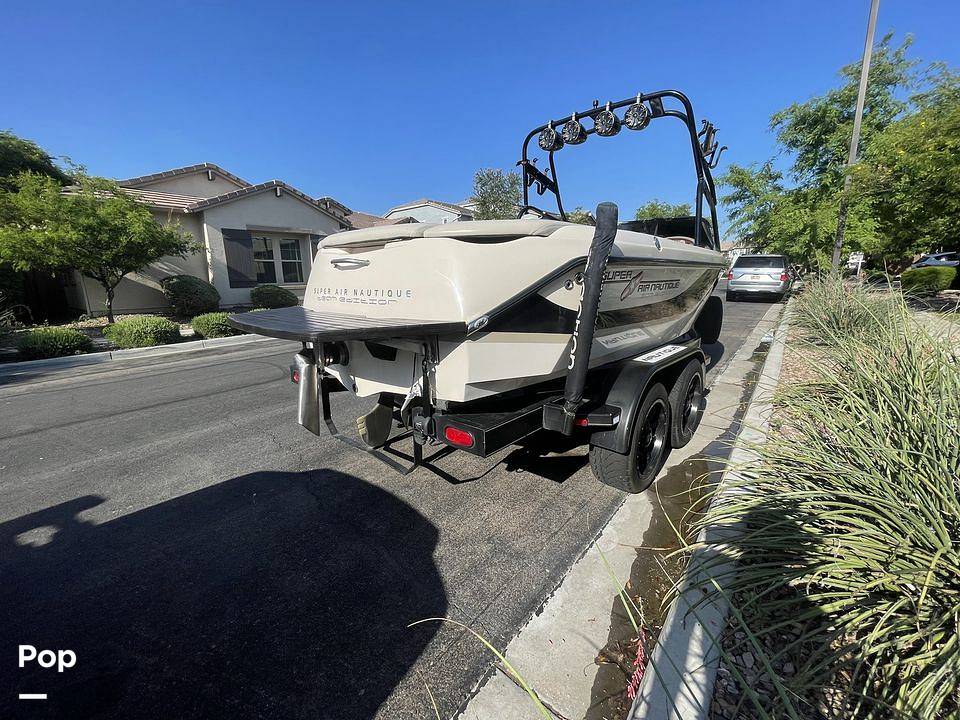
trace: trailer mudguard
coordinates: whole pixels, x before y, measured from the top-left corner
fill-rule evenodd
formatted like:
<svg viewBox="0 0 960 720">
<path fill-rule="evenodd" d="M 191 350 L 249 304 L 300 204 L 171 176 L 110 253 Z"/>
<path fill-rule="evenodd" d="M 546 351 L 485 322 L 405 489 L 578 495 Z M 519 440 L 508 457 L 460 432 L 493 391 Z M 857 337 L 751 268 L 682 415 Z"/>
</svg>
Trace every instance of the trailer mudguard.
<svg viewBox="0 0 960 720">
<path fill-rule="evenodd" d="M 667 345 L 625 362 L 616 370 L 610 371 L 599 393 L 599 399 L 607 405 L 621 408 L 620 422 L 611 429 L 591 432 L 590 444 L 623 454 L 627 454 L 638 409 L 649 387 L 654 380 L 665 383 L 668 391 L 689 358 L 698 356 L 703 363 L 705 356 L 697 341 Z"/>
</svg>

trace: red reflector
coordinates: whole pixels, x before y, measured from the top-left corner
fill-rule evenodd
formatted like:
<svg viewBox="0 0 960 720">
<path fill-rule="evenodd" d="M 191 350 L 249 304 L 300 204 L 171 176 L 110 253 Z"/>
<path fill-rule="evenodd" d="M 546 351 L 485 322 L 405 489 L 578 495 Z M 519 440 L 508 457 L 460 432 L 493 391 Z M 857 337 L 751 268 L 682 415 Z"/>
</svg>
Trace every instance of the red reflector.
<svg viewBox="0 0 960 720">
<path fill-rule="evenodd" d="M 293 383 L 298 384 L 300 380 L 300 375 L 299 370 L 294 370 L 291 375 L 291 379 Z"/>
<path fill-rule="evenodd" d="M 576 418 L 574 424 L 579 427 L 589 427 L 589 419 L 586 417 L 582 417 L 580 418 Z"/>
<path fill-rule="evenodd" d="M 448 425 L 444 430 L 444 436 L 447 441 L 456 446 L 468 448 L 473 446 L 475 441 L 473 435 L 468 431 L 457 428 Z"/>
<path fill-rule="evenodd" d="M 727 279 L 730 280 L 734 279 L 733 278 L 733 272 L 731 271 L 729 271 L 727 275 Z"/>
<path fill-rule="evenodd" d="M 787 273 L 782 273 L 780 276 L 780 281 L 787 281 L 789 276 L 788 275 Z"/>
</svg>

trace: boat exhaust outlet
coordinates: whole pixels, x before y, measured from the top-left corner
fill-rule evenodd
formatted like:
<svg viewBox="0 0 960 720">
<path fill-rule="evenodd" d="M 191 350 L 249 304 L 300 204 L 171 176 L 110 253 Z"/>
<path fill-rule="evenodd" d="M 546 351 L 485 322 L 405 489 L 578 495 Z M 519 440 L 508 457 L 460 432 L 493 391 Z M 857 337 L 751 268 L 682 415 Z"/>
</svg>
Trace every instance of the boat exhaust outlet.
<svg viewBox="0 0 960 720">
<path fill-rule="evenodd" d="M 319 388 L 319 376 L 313 348 L 306 348 L 294 355 L 294 364 L 291 374 L 296 376 L 296 382 L 298 386 L 298 423 L 314 434 L 320 435 Z"/>
<path fill-rule="evenodd" d="M 562 415 L 560 427 L 554 428 L 566 435 L 571 435 L 574 429 L 577 411 L 583 401 L 583 394 L 597 319 L 602 289 L 603 275 L 616 237 L 618 221 L 618 207 L 615 203 L 605 202 L 597 206 L 595 233 L 588 255 L 583 277 L 582 289 L 577 316 L 569 346 L 568 374 L 566 379 Z"/>
</svg>

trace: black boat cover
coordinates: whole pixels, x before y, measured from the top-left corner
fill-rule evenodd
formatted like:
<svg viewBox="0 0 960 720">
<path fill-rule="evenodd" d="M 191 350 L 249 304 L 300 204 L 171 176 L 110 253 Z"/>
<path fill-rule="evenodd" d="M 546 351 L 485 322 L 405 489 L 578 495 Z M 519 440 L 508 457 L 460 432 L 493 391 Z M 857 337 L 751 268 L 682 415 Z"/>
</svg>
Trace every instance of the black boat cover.
<svg viewBox="0 0 960 720">
<path fill-rule="evenodd" d="M 230 325 L 246 332 L 285 339 L 313 342 L 358 339 L 362 340 L 466 334 L 466 324 L 462 322 L 436 322 L 395 318 L 373 318 L 312 310 L 299 306 L 232 315 L 227 319 Z"/>
</svg>

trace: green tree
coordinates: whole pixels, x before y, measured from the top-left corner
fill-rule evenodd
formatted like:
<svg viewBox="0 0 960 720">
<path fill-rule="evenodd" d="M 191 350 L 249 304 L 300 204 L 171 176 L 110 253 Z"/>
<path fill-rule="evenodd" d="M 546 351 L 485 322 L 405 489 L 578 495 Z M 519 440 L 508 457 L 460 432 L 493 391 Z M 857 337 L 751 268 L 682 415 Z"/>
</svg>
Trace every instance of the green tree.
<svg viewBox="0 0 960 720">
<path fill-rule="evenodd" d="M 15 178 L 22 172 L 33 172 L 52 178 L 62 184 L 66 184 L 71 180 L 66 172 L 56 164 L 49 154 L 32 141 L 21 138 L 8 131 L 0 131 L 0 190 L 11 190 L 15 188 Z"/>
<path fill-rule="evenodd" d="M 770 123 L 783 150 L 793 158 L 791 174 L 798 184 L 831 192 L 841 185 L 851 137 L 861 65 L 859 61 L 840 69 L 841 86 L 802 103 L 795 103 L 773 115 Z M 904 92 L 917 84 L 916 61 L 906 58 L 912 39 L 908 37 L 896 48 L 891 46 L 892 35 L 888 34 L 874 46 L 859 144 L 862 155 L 870 146 L 874 137 L 908 108 L 908 102 L 903 99 Z"/>
<path fill-rule="evenodd" d="M 937 78 L 933 86 L 917 100 L 921 104 L 917 111 L 892 123 L 878 135 L 854 171 L 854 190 L 863 202 L 869 203 L 877 221 L 878 241 L 867 250 L 893 261 L 933 249 L 955 249 L 960 243 L 960 77 L 944 71 Z"/>
<path fill-rule="evenodd" d="M 683 217 L 693 215 L 691 205 L 687 203 L 672 204 L 658 199 L 653 199 L 641 206 L 636 210 L 635 219 L 639 220 L 657 218 L 664 218 Z"/>
<path fill-rule="evenodd" d="M 566 212 L 567 220 L 572 223 L 588 225 L 595 225 L 596 223 L 595 219 L 592 213 L 585 209 L 581 206 L 577 206 L 574 210 Z"/>
<path fill-rule="evenodd" d="M 9 264 L 18 270 L 72 268 L 97 281 L 105 289 L 107 318 L 113 323 L 113 303 L 115 288 L 125 275 L 139 270 L 164 256 L 181 255 L 200 249 L 176 228 L 160 225 L 148 209 L 121 191 L 112 181 L 79 175 L 74 189 L 66 193 L 57 180 L 37 173 L 27 172 L 16 176 L 13 191 L 0 192 L 0 254 L 0 262 Z"/>
<path fill-rule="evenodd" d="M 474 218 L 478 220 L 493 219 L 506 219 L 515 218 L 519 209 L 521 198 L 521 177 L 515 172 L 504 172 L 499 169 L 487 168 L 477 171 L 474 178 L 474 193 L 473 198 L 477 203 L 474 213 Z"/>
<path fill-rule="evenodd" d="M 946 191 L 953 186 L 946 175 L 956 176 L 956 165 L 950 165 L 950 123 L 943 108 L 958 107 L 960 96 L 955 77 L 942 66 L 933 66 L 934 73 L 924 79 L 917 71 L 918 61 L 908 58 L 909 38 L 894 48 L 889 34 L 876 45 L 868 85 L 860 145 L 862 164 L 855 169 L 856 184 L 851 194 L 843 254 L 859 249 L 874 257 L 894 260 L 929 246 L 930 233 L 917 232 L 926 223 L 931 232 L 942 234 L 944 224 L 956 223 L 945 209 L 949 198 L 940 196 L 939 206 L 932 192 L 939 186 Z M 728 211 L 732 230 L 758 247 L 785 253 L 812 264 L 824 262 L 832 247 L 858 88 L 859 62 L 840 69 L 841 85 L 803 103 L 795 103 L 773 115 L 770 122 L 788 166 L 783 174 L 771 162 L 747 167 L 733 165 L 718 181 L 726 191 L 720 199 Z M 897 227 L 897 214 L 912 207 L 916 211 L 908 226 Z M 929 224 L 934 210 L 940 213 L 941 225 Z M 910 146 L 909 160 L 899 153 L 905 143 Z M 933 151 L 934 138 L 940 138 L 942 153 Z M 919 88 L 923 91 L 909 97 L 908 91 Z M 910 120 L 919 114 L 927 114 L 927 119 Z M 921 137 L 924 126 L 927 130 L 926 141 Z"/>
<path fill-rule="evenodd" d="M 734 164 L 718 181 L 728 190 L 719 200 L 727 208 L 730 233 L 747 241 L 747 245 L 763 251 L 787 254 L 794 260 L 810 265 L 826 266 L 829 262 L 836 228 L 839 202 L 839 192 L 826 193 L 819 188 L 785 187 L 781 173 L 769 161 L 760 166 L 743 167 Z M 845 251 L 858 250 L 871 241 L 875 227 L 867 203 L 855 197 L 850 205 Z"/>
<path fill-rule="evenodd" d="M 765 247 L 772 239 L 771 226 L 774 219 L 774 210 L 782 198 L 785 191 L 782 180 L 782 174 L 774 169 L 771 160 L 760 166 L 745 167 L 732 164 L 724 175 L 718 178 L 719 186 L 728 188 L 728 192 L 720 197 L 720 202 L 728 208 L 729 232 L 745 240 L 749 246 Z"/>
</svg>

